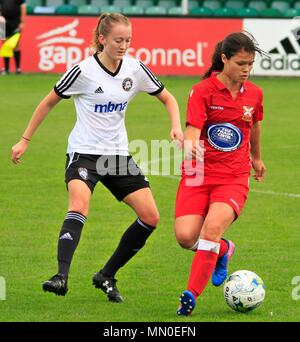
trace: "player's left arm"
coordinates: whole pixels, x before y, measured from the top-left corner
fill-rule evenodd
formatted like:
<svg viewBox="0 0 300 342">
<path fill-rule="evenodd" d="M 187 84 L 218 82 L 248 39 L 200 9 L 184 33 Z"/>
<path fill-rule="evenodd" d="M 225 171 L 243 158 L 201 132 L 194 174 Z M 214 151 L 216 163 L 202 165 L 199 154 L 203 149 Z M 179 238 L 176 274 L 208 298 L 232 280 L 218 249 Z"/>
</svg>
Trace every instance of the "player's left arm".
<svg viewBox="0 0 300 342">
<path fill-rule="evenodd" d="M 156 96 L 164 105 L 169 115 L 171 123 L 171 127 L 170 136 L 172 140 L 177 140 L 182 146 L 183 138 L 183 134 L 181 126 L 180 117 L 180 113 L 178 104 L 174 96 L 165 88 Z"/>
<path fill-rule="evenodd" d="M 252 166 L 255 172 L 253 178 L 254 176 L 254 179 L 260 182 L 264 179 L 266 172 L 266 168 L 261 158 L 260 139 L 261 134 L 261 130 L 260 121 L 256 121 L 252 126 L 251 131 L 251 135 L 250 139 L 251 149 L 250 149 L 252 160 Z"/>
<path fill-rule="evenodd" d="M 19 28 L 22 31 L 24 28 L 24 26 L 26 14 L 26 3 L 23 3 L 21 6 L 21 14 Z"/>
</svg>

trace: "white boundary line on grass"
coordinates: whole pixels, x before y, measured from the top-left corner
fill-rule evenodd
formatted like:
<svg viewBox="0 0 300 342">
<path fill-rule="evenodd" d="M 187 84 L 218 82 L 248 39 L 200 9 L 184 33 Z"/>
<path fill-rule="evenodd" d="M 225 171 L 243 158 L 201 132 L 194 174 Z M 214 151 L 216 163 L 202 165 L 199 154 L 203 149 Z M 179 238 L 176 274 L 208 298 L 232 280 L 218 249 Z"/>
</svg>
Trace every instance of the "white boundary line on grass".
<svg viewBox="0 0 300 342">
<path fill-rule="evenodd" d="M 250 187 L 250 191 L 256 193 L 273 196 L 291 197 L 292 198 L 300 198 L 300 194 L 286 193 L 276 192 L 268 190 L 266 191 L 262 190 L 252 189 Z M 162 175 L 160 176 L 168 178 L 170 179 L 179 180 L 180 178 L 179 176 L 167 175 Z"/>
<path fill-rule="evenodd" d="M 279 192 L 275 192 L 270 190 L 265 190 L 267 191 L 262 190 L 252 189 L 250 187 L 250 191 L 256 193 L 265 195 L 276 196 L 286 197 L 295 198 L 300 198 L 300 194 L 286 193 Z M 151 174 L 149 175 L 156 176 L 160 176 L 171 179 L 178 180 L 180 179 L 180 176 L 170 175 L 163 175 L 155 174 Z M 151 160 L 149 163 L 151 166 L 156 165 L 161 162 L 161 158 L 156 158 L 158 159 Z M 170 159 L 169 157 L 167 160 L 171 160 L 175 158 L 172 155 Z"/>
<path fill-rule="evenodd" d="M 277 192 L 271 191 L 264 191 L 255 189 L 251 189 L 249 190 L 255 193 L 259 193 L 267 195 L 276 196 L 290 197 L 295 198 L 300 198 L 300 194 L 286 193 Z"/>
</svg>

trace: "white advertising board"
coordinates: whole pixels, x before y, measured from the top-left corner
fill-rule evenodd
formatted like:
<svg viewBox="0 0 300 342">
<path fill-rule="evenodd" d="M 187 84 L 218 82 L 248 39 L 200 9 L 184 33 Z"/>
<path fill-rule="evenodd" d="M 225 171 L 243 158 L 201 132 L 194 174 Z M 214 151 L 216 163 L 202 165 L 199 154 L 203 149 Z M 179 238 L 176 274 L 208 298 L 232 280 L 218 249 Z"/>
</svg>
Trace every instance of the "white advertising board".
<svg viewBox="0 0 300 342">
<path fill-rule="evenodd" d="M 244 29 L 249 32 L 255 37 L 261 47 L 269 56 L 257 57 L 254 67 L 254 74 L 257 75 L 282 76 L 300 76 L 300 17 L 296 17 L 292 19 L 244 19 Z"/>
</svg>

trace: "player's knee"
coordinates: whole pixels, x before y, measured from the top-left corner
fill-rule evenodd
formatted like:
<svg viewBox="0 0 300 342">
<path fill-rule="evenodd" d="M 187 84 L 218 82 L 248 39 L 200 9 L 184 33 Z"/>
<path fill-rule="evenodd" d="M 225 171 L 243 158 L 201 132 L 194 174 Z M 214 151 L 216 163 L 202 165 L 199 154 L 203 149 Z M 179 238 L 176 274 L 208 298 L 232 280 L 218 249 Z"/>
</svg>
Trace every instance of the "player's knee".
<svg viewBox="0 0 300 342">
<path fill-rule="evenodd" d="M 150 211 L 139 216 L 140 219 L 145 223 L 153 227 L 156 227 L 158 224 L 160 219 L 160 215 L 159 215 L 158 211 L 154 210 L 155 211 Z"/>
<path fill-rule="evenodd" d="M 74 201 L 70 204 L 69 209 L 69 211 L 74 211 L 79 213 L 85 216 L 86 218 L 88 215 L 89 209 L 87 204 L 85 202 L 81 201 Z"/>
<path fill-rule="evenodd" d="M 213 222 L 204 226 L 201 231 L 201 239 L 213 241 L 220 241 L 221 238 L 223 234 L 223 226 L 217 222 Z"/>
<path fill-rule="evenodd" d="M 178 243 L 182 248 L 186 249 L 190 249 L 194 246 L 198 239 L 194 235 L 189 232 L 183 231 L 184 232 L 176 233 L 176 238 Z"/>
</svg>

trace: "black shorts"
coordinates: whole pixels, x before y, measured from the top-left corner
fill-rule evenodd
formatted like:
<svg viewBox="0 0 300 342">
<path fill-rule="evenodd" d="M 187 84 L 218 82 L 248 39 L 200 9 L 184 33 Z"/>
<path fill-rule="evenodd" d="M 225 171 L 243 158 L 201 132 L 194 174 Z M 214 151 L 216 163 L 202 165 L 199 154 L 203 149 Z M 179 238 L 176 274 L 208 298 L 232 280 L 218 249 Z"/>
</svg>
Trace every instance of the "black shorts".
<svg viewBox="0 0 300 342">
<path fill-rule="evenodd" d="M 120 201 L 129 194 L 140 189 L 149 187 L 149 182 L 143 174 L 141 170 L 133 160 L 132 156 L 105 156 L 97 155 L 81 154 L 77 153 L 67 154 L 65 178 L 66 185 L 72 180 L 77 179 L 82 180 L 90 189 L 92 194 L 98 181 L 108 188 L 113 195 Z"/>
</svg>

